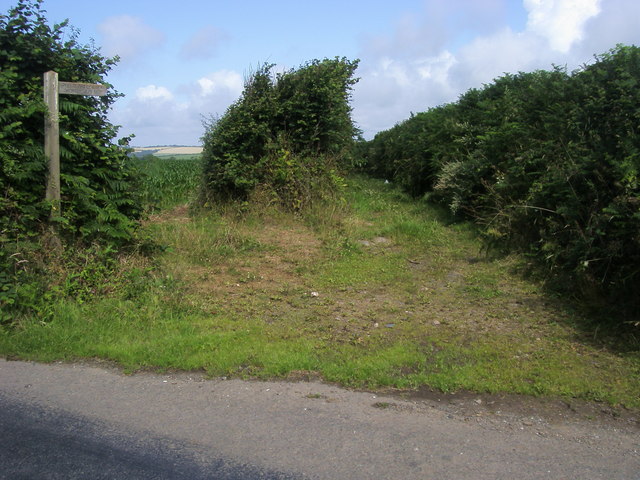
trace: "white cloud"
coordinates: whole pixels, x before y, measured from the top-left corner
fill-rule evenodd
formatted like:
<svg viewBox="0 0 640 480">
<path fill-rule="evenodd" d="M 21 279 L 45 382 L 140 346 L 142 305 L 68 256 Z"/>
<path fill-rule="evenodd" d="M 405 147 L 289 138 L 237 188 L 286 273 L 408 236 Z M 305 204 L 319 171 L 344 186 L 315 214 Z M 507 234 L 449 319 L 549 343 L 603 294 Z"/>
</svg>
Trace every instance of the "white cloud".
<svg viewBox="0 0 640 480">
<path fill-rule="evenodd" d="M 155 98 L 136 95 L 132 100 L 121 100 L 115 104 L 111 117 L 113 122 L 122 126 L 121 130 L 122 134 L 135 133 L 135 137 L 132 143 L 138 146 L 184 144 L 193 144 L 199 136 L 198 121 L 194 121 L 188 110 L 187 105 L 179 103 L 172 94 L 170 99 L 164 96 Z"/>
<path fill-rule="evenodd" d="M 154 48 L 161 46 L 164 42 L 165 36 L 162 32 L 151 27 L 145 24 L 141 19 L 127 15 L 109 17 L 96 28 L 102 36 L 102 44 L 104 53 L 108 56 L 119 56 L 124 63 L 130 62 L 145 53 Z"/>
<path fill-rule="evenodd" d="M 167 101 L 173 99 L 173 95 L 166 87 L 153 85 L 149 85 L 147 86 L 138 88 L 136 91 L 135 98 L 141 101 L 159 100 L 163 100 Z"/>
<path fill-rule="evenodd" d="M 409 72 L 405 64 L 401 62 L 393 60 L 385 56 L 379 63 L 380 72 L 377 74 L 392 79 L 400 88 L 410 86 Z"/>
<path fill-rule="evenodd" d="M 214 57 L 221 43 L 229 38 L 229 35 L 224 31 L 213 26 L 207 26 L 196 32 L 182 47 L 181 52 L 181 56 L 187 60 L 198 59 L 208 59 Z"/>
<path fill-rule="evenodd" d="M 353 116 L 367 138 L 409 117 L 410 113 L 424 111 L 431 107 L 456 100 L 458 96 L 473 87 L 480 87 L 505 73 L 551 68 L 552 64 L 565 65 L 571 70 L 592 59 L 594 54 L 605 52 L 619 43 L 640 45 L 640 31 L 637 20 L 640 16 L 640 2 L 636 0 L 558 0 L 551 2 L 544 0 L 522 0 L 520 11 L 527 15 L 517 24 L 507 25 L 507 5 L 517 0 L 450 0 L 446 2 L 434 1 L 423 2 L 424 10 L 401 16 L 387 35 L 377 32 L 365 38 L 360 52 L 361 64 L 355 75 L 362 78 L 353 91 Z M 136 144 L 166 143 L 185 144 L 194 143 L 203 134 L 202 117 L 222 113 L 241 94 L 244 82 L 242 73 L 222 69 L 205 75 L 194 76 L 188 83 L 176 88 L 148 85 L 139 89 L 133 97 L 118 101 L 114 123 L 123 124 L 123 134 L 133 131 L 137 133 Z M 205 45 L 197 50 L 196 34 L 193 38 L 193 58 L 201 58 L 214 52 Z M 157 37 L 144 48 L 158 47 L 160 41 Z"/>
<path fill-rule="evenodd" d="M 423 111 L 430 107 L 450 101 L 455 95 L 455 91 L 450 87 L 448 72 L 457 63 L 451 52 L 445 51 L 436 56 L 413 59 L 392 59 L 387 57 L 377 60 L 363 60 L 357 74 L 361 79 L 354 89 L 353 98 L 353 119 L 363 131 L 366 138 L 372 137 L 374 133 L 389 128 L 399 121 L 406 119 L 413 112 Z"/>
<path fill-rule="evenodd" d="M 630 0 L 522 0 L 527 19 L 522 28 L 516 30 L 505 23 L 506 15 L 499 23 L 494 20 L 481 27 L 467 29 L 467 38 L 461 39 L 455 32 L 475 19 L 478 23 L 489 14 L 500 16 L 509 0 L 493 0 L 486 2 L 451 0 L 447 2 L 429 2 L 423 11 L 410 19 L 404 16 L 390 35 L 371 36 L 362 47 L 362 61 L 357 75 L 362 78 L 355 88 L 353 99 L 354 117 L 367 138 L 407 118 L 411 112 L 420 112 L 434 106 L 453 101 L 470 88 L 479 87 L 506 73 L 552 68 L 552 64 L 568 66 L 569 71 L 591 60 L 594 54 L 605 52 L 619 43 L 640 45 L 640 31 L 637 27 L 637 20 L 640 16 L 640 1 Z"/>
<path fill-rule="evenodd" d="M 453 41 L 460 41 L 459 35 L 463 32 L 467 35 L 477 35 L 491 31 L 502 23 L 506 17 L 507 3 L 512 0 L 461 0 L 435 1 L 424 1 L 424 10 L 417 15 L 416 12 L 406 13 L 397 20 L 390 35 L 370 35 L 365 41 L 363 56 L 380 58 L 385 56 L 397 58 L 408 58 L 437 56 Z"/>
<path fill-rule="evenodd" d="M 200 90 L 199 89 L 198 95 L 203 96 L 212 95 L 222 93 L 228 93 L 234 96 L 238 96 L 242 92 L 243 86 L 243 79 L 241 75 L 236 72 L 225 70 L 215 72 L 199 79 L 196 82 Z"/>
<path fill-rule="evenodd" d="M 640 19 L 640 3 L 636 0 L 607 0 L 602 4 L 601 13 L 586 23 L 583 32 L 583 40 L 574 46 L 573 50 L 578 52 L 583 59 L 589 59 L 592 55 L 603 53 L 619 43 L 630 45 L 640 45 L 640 28 L 638 28 L 638 19 Z"/>
<path fill-rule="evenodd" d="M 513 32 L 509 27 L 489 35 L 477 38 L 458 50 L 456 57 L 456 64 L 448 72 L 450 84 L 458 91 L 462 93 L 470 88 L 479 87 L 506 73 L 516 73 L 520 71 L 529 71 L 541 68 L 550 68 L 553 61 L 548 48 L 545 48 L 545 41 L 541 37 L 524 32 Z"/>
<path fill-rule="evenodd" d="M 457 63 L 455 56 L 446 49 L 437 56 L 418 60 L 415 63 L 418 73 L 422 79 L 429 80 L 445 85 L 448 80 L 448 70 Z"/>
<path fill-rule="evenodd" d="M 582 40 L 585 22 L 600 13 L 600 0 L 524 0 L 524 5 L 528 12 L 527 29 L 548 39 L 550 45 L 553 49 L 566 54 L 576 42 Z"/>
<path fill-rule="evenodd" d="M 407 118 L 411 112 L 418 112 L 454 100 L 458 92 L 458 83 L 450 76 L 454 68 L 459 68 L 460 59 L 450 46 L 466 43 L 468 36 L 478 38 L 485 34 L 489 34 L 505 21 L 508 0 L 453 0 L 445 2 L 428 1 L 424 3 L 424 9 L 421 13 L 406 14 L 399 18 L 390 35 L 375 35 L 365 38 L 361 56 L 362 60 L 357 76 L 362 79 L 355 87 L 353 97 L 353 117 L 368 139 L 375 133 Z"/>
<path fill-rule="evenodd" d="M 222 115 L 231 103 L 235 101 L 243 90 L 243 76 L 236 72 L 227 70 L 221 70 L 202 77 L 188 84 L 180 86 L 172 91 L 165 86 L 149 85 L 137 89 L 132 99 L 119 101 L 114 108 L 112 119 L 113 123 L 122 125 L 122 133 L 135 132 L 136 136 L 133 143 L 140 146 L 162 144 L 197 144 L 204 131 L 203 120 L 211 115 Z"/>
</svg>

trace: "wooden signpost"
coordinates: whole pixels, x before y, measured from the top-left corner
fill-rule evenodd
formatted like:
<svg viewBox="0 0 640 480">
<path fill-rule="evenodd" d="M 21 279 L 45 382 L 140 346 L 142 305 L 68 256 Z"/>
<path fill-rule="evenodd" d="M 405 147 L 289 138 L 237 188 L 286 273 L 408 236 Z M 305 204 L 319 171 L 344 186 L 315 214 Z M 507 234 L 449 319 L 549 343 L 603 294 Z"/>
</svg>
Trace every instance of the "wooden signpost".
<svg viewBox="0 0 640 480">
<path fill-rule="evenodd" d="M 64 94 L 94 96 L 104 96 L 108 93 L 105 85 L 98 84 L 67 82 L 59 82 L 57 73 L 53 71 L 44 73 L 44 99 L 49 113 L 45 116 L 45 152 L 48 162 L 48 173 L 46 189 L 46 200 L 52 203 L 51 217 L 60 215 L 60 161 L 59 138 L 59 94 Z"/>
</svg>

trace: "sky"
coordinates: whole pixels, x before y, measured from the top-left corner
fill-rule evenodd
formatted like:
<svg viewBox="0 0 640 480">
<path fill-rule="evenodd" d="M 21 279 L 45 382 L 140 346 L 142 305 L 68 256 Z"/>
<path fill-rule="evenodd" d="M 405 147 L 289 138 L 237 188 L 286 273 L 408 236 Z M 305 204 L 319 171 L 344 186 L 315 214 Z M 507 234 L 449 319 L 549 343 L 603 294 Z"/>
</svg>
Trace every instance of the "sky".
<svg viewBox="0 0 640 480">
<path fill-rule="evenodd" d="M 228 106 L 240 97 L 245 79 L 263 63 L 275 64 L 277 70 L 294 69 L 313 59 L 344 57 L 361 60 L 356 75 L 360 79 L 352 92 L 352 117 L 367 139 L 418 112 L 453 101 L 470 88 L 481 86 L 504 74 L 566 66 L 570 72 L 619 44 L 640 45 L 640 0 L 319 0 L 226 0 L 111 0 L 104 2 L 81 0 L 44 0 L 45 15 L 52 24 L 67 20 L 78 30 L 80 43 L 94 42 L 104 56 L 121 58 L 106 80 L 125 96 L 114 104 L 109 119 L 120 127 L 120 136 L 134 135 L 133 146 L 172 145 L 200 145 L 207 119 L 223 115 Z M 0 0 L 0 11 L 5 14 L 18 0 Z"/>
</svg>

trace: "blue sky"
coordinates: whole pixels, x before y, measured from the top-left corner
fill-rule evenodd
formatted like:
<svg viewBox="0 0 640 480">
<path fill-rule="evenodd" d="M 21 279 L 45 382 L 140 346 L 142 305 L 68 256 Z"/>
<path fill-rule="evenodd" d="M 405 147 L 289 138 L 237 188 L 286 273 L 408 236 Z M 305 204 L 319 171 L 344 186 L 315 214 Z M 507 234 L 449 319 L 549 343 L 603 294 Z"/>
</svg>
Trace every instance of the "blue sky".
<svg viewBox="0 0 640 480">
<path fill-rule="evenodd" d="M 83 0 L 45 0 L 44 5 L 51 23 L 68 19 L 79 31 L 82 44 L 93 40 L 106 56 L 120 55 L 121 60 L 107 80 L 126 96 L 114 105 L 110 121 L 121 126 L 121 135 L 136 134 L 133 145 L 198 145 L 203 132 L 202 117 L 222 115 L 230 103 L 240 96 L 245 76 L 264 62 L 276 64 L 279 69 L 294 68 L 313 58 L 344 57 L 361 60 L 357 75 L 361 79 L 353 91 L 353 118 L 368 138 L 417 112 L 454 100 L 470 87 L 477 87 L 506 72 L 529 71 L 557 64 L 574 69 L 620 43 L 640 45 L 640 0 L 334 0 L 312 1 L 273 0 L 213 1 L 111 0 L 102 3 Z M 0 0 L 0 9 L 4 14 L 16 1 Z"/>
</svg>

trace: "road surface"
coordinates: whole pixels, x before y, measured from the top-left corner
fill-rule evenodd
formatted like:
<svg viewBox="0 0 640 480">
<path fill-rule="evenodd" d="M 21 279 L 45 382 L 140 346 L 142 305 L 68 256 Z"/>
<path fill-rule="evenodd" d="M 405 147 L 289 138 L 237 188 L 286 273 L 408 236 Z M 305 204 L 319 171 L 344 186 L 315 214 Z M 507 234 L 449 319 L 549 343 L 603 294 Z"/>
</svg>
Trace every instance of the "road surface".
<svg viewBox="0 0 640 480">
<path fill-rule="evenodd" d="M 497 396 L 437 396 L 414 398 L 351 391 L 318 382 L 262 382 L 203 378 L 194 374 L 123 374 L 113 367 L 96 365 L 45 364 L 0 360 L 0 478 L 183 479 L 456 479 L 608 479 L 640 480 L 640 428 L 634 415 L 609 416 L 607 407 L 589 406 L 593 415 L 559 402 L 542 402 L 524 399 L 517 409 L 513 398 L 503 401 Z"/>
</svg>

